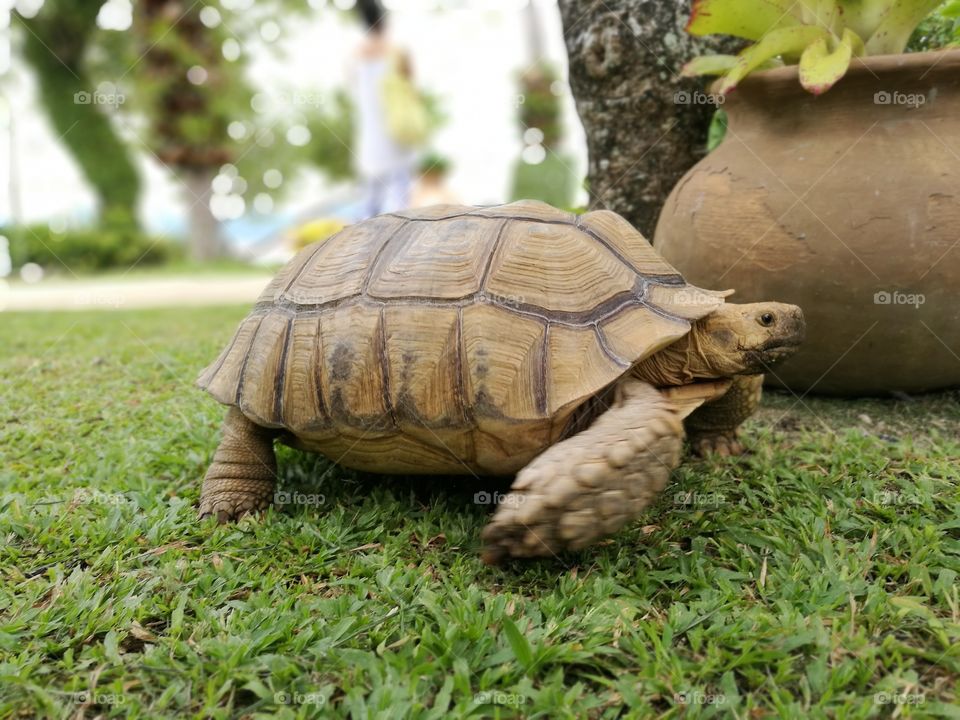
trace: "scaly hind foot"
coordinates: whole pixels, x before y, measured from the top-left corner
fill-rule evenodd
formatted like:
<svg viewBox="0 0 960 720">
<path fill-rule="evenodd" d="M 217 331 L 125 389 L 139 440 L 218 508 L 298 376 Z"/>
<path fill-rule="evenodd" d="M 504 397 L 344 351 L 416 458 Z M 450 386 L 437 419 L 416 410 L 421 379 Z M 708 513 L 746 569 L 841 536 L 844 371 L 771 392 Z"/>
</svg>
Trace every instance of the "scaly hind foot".
<svg viewBox="0 0 960 720">
<path fill-rule="evenodd" d="M 273 444 L 273 433 L 251 422 L 236 408 L 231 408 L 226 416 L 223 427 L 223 437 L 203 482 L 198 512 L 200 519 L 212 516 L 221 524 L 237 519 L 246 514 L 265 510 L 272 504 L 276 479 L 276 463 Z"/>
</svg>

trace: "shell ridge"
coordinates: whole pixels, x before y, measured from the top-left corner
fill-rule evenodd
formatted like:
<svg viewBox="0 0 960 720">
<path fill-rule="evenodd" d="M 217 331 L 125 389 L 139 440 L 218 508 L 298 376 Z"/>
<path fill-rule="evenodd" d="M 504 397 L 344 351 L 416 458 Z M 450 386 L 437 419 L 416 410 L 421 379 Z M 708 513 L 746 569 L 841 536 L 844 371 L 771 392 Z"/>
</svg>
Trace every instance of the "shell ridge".
<svg viewBox="0 0 960 720">
<path fill-rule="evenodd" d="M 388 355 L 386 325 L 385 304 L 379 307 L 379 318 L 377 332 L 377 345 L 375 350 L 379 359 L 379 369 L 382 376 L 381 390 L 386 413 L 390 418 L 394 428 L 399 428 L 398 418 L 392 401 L 391 390 L 390 365 Z"/>
<path fill-rule="evenodd" d="M 537 399 L 537 411 L 546 416 L 547 411 L 549 379 L 549 339 L 551 324 L 548 320 L 544 328 L 543 337 L 540 350 L 540 365 L 538 382 L 536 387 Z"/>
<path fill-rule="evenodd" d="M 494 258 L 500 251 L 505 228 L 511 222 L 509 218 L 505 218 L 501 220 L 499 229 L 488 253 L 487 259 L 479 285 L 479 293 L 483 293 L 493 265 Z"/>
<path fill-rule="evenodd" d="M 592 325 L 595 336 L 601 348 L 607 356 L 616 364 L 626 370 L 632 366 L 632 363 L 620 358 L 609 346 L 602 332 L 597 323 L 593 323 Z"/>
<path fill-rule="evenodd" d="M 286 367 L 290 344 L 292 339 L 292 329 L 294 321 L 294 317 L 290 315 L 287 319 L 283 343 L 283 348 L 278 362 L 277 373 L 274 388 L 274 421 L 283 423 L 283 411 L 284 389 L 287 368 Z"/>
<path fill-rule="evenodd" d="M 409 227 L 412 221 L 397 215 L 405 221 L 392 231 L 379 247 L 374 257 L 370 263 L 368 271 L 360 290 L 357 296 L 366 296 L 368 288 L 374 276 L 375 278 L 381 269 L 381 264 L 387 255 L 388 247 L 394 244 L 396 237 L 404 230 Z"/>
<path fill-rule="evenodd" d="M 582 224 L 581 220 L 582 216 L 577 216 L 575 225 L 580 230 L 592 238 L 606 249 L 631 271 L 645 278 L 650 277 L 643 273 L 637 268 L 624 256 L 604 238 L 590 228 Z M 679 278 L 683 285 L 682 276 L 674 269 L 674 273 L 665 273 L 664 276 L 674 278 Z M 656 275 L 651 277 L 657 277 Z"/>
<path fill-rule="evenodd" d="M 236 392 L 235 405 L 239 408 L 242 402 L 242 394 L 247 366 L 250 356 L 249 348 L 255 344 L 259 331 L 266 313 L 265 313 L 258 318 L 257 325 L 249 342 L 248 351 L 244 356 L 239 375 Z"/>
<path fill-rule="evenodd" d="M 318 255 L 324 248 L 326 241 L 318 243 L 317 248 L 311 254 L 307 261 L 301 267 L 291 280 L 286 284 L 281 292 L 277 294 L 277 297 L 284 298 L 292 286 L 301 278 L 307 267 L 312 265 Z M 344 231 L 340 230 L 332 236 L 328 240 Z"/>
</svg>

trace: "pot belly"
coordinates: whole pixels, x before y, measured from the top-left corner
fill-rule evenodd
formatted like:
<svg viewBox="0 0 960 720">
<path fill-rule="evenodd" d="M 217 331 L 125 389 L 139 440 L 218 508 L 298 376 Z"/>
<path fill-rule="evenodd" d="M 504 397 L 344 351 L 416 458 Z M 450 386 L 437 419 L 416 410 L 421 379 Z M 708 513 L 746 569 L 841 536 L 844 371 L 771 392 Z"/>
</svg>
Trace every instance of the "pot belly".
<svg viewBox="0 0 960 720">
<path fill-rule="evenodd" d="M 692 283 L 715 289 L 735 288 L 734 303 L 773 300 L 801 305 L 807 322 L 807 340 L 799 352 L 768 376 L 768 382 L 798 391 L 838 395 L 883 394 L 893 391 L 917 392 L 960 385 L 960 143 L 960 94 L 956 81 L 925 107 L 908 109 L 860 102 L 858 116 L 847 112 L 843 93 L 830 105 L 820 102 L 843 86 L 844 80 L 809 109 L 802 104 L 815 101 L 805 96 L 776 110 L 776 99 L 765 98 L 765 118 L 748 93 L 743 107 L 730 103 L 731 131 L 721 146 L 692 169 L 676 186 L 660 217 L 654 244 Z M 865 80 L 853 86 L 868 94 Z M 956 146 L 952 152 L 943 142 L 950 139 Z"/>
</svg>

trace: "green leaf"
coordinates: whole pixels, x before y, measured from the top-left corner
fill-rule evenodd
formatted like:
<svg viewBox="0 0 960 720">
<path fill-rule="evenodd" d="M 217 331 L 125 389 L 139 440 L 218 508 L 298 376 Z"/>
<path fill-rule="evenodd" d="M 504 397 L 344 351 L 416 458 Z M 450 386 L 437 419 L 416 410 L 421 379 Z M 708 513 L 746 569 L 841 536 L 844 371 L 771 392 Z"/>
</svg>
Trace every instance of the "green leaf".
<svg viewBox="0 0 960 720">
<path fill-rule="evenodd" d="M 117 632 L 111 628 L 105 635 L 103 643 L 104 651 L 107 658 L 118 665 L 122 665 L 123 662 L 119 653 L 118 640 Z"/>
<path fill-rule="evenodd" d="M 803 24 L 808 25 L 818 26 L 834 34 L 839 36 L 842 29 L 842 25 L 840 7 L 836 0 L 799 0 L 802 7 L 801 17 Z"/>
<path fill-rule="evenodd" d="M 849 30 L 845 30 L 843 39 L 832 52 L 828 48 L 828 38 L 822 38 L 807 47 L 803 53 L 799 65 L 799 77 L 801 85 L 807 90 L 815 95 L 819 95 L 834 85 L 847 72 L 853 53 L 853 47 L 855 35 Z"/>
<path fill-rule="evenodd" d="M 791 26 L 798 23 L 796 4 L 793 0 L 695 0 L 686 30 L 693 35 L 726 34 L 752 40 L 758 40 L 768 33 L 778 28 Z"/>
<path fill-rule="evenodd" d="M 827 37 L 828 33 L 822 28 L 811 26 L 794 26 L 772 31 L 758 42 L 741 53 L 735 66 L 723 79 L 718 89 L 721 94 L 725 94 L 734 88 L 744 77 L 767 61 L 775 57 L 795 53 L 800 53 L 817 40 Z"/>
<path fill-rule="evenodd" d="M 960 18 L 960 0 L 955 0 L 949 3 L 939 10 L 939 14 L 944 17 L 949 18 Z"/>
<path fill-rule="evenodd" d="M 941 0 L 898 0 L 893 3 L 875 30 L 868 38 L 866 42 L 867 53 L 873 55 L 902 53 L 913 31 L 922 20 L 941 4 Z"/>
<path fill-rule="evenodd" d="M 737 61 L 737 56 L 721 54 L 715 55 L 708 55 L 697 57 L 685 64 L 681 72 L 681 76 L 690 77 L 704 75 L 721 75 L 733 68 Z"/>
<path fill-rule="evenodd" d="M 533 652 L 528 640 L 519 630 L 514 622 L 508 616 L 504 615 L 501 620 L 503 628 L 513 652 L 517 659 L 524 668 L 529 670 L 533 664 L 534 657 Z"/>
</svg>

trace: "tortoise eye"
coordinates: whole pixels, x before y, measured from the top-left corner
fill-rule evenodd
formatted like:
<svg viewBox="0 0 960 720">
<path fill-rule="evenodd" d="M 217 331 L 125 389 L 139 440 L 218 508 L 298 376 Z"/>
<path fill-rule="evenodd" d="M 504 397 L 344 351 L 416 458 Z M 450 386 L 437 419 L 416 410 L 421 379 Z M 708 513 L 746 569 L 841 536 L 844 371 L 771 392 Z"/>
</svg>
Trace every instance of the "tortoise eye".
<svg viewBox="0 0 960 720">
<path fill-rule="evenodd" d="M 775 318 L 773 314 L 769 312 L 764 312 L 766 313 L 761 314 L 758 319 L 760 324 L 765 327 L 769 327 L 773 325 L 775 321 Z"/>
</svg>

